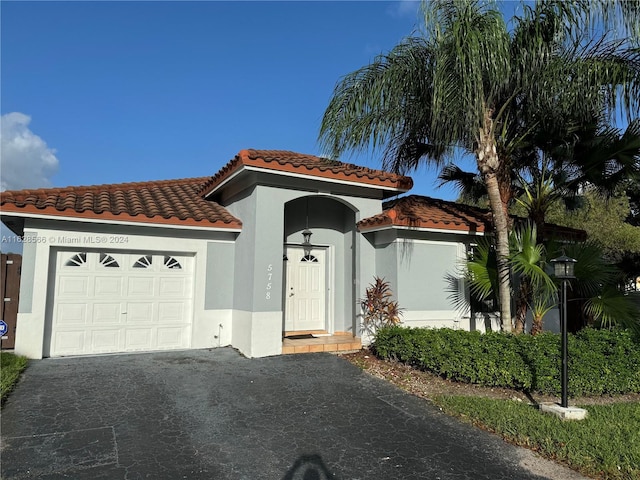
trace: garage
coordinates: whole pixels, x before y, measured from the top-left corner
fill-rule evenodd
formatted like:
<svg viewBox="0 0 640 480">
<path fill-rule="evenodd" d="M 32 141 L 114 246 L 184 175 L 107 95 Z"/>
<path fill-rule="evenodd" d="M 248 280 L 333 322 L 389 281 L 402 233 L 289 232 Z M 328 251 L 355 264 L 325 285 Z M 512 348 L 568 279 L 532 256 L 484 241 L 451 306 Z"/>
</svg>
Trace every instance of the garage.
<svg viewBox="0 0 640 480">
<path fill-rule="evenodd" d="M 191 339 L 193 292 L 193 258 L 185 255 L 173 255 L 156 252 L 87 251 L 58 251 L 56 255 L 55 286 L 50 322 L 50 356 L 56 356 L 181 349 L 190 347 Z"/>
</svg>

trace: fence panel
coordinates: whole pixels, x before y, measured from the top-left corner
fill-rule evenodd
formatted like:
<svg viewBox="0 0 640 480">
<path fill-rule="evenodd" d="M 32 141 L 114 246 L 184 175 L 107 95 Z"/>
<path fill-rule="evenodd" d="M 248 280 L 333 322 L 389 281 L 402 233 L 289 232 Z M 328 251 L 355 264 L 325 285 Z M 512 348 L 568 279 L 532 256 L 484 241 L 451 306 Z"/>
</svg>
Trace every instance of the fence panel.
<svg viewBox="0 0 640 480">
<path fill-rule="evenodd" d="M 15 344 L 15 334 L 17 319 L 19 297 L 21 266 L 22 257 L 18 254 L 1 254 L 0 265 L 0 292 L 2 296 L 1 309 L 1 319 L 7 324 L 8 328 L 7 332 L 4 337 L 0 340 L 2 349 L 13 349 Z"/>
</svg>

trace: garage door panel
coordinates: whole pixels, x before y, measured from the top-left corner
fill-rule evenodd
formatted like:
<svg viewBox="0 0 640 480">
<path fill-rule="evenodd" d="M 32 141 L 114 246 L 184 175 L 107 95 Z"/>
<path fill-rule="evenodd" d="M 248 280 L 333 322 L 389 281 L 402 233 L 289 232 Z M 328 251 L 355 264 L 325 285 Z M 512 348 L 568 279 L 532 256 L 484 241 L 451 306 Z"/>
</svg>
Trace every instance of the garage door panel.
<svg viewBox="0 0 640 480">
<path fill-rule="evenodd" d="M 186 278 L 173 278 L 163 277 L 159 279 L 159 291 L 161 296 L 165 297 L 169 296 L 170 297 L 183 297 L 187 289 L 187 283 Z"/>
<path fill-rule="evenodd" d="M 188 319 L 186 318 L 185 305 L 182 303 L 177 303 L 163 302 L 158 305 L 158 324 L 177 323 L 184 324 Z"/>
<path fill-rule="evenodd" d="M 84 296 L 89 293 L 89 276 L 61 276 L 59 279 L 59 291 L 58 293 L 59 297 L 71 297 Z"/>
<path fill-rule="evenodd" d="M 152 340 L 153 332 L 151 328 L 128 328 L 125 333 L 125 350 L 150 350 L 152 346 Z"/>
<path fill-rule="evenodd" d="M 128 285 L 127 294 L 131 296 L 154 296 L 154 284 L 155 279 L 152 277 L 134 277 L 132 276 L 128 278 Z"/>
<path fill-rule="evenodd" d="M 87 324 L 87 311 L 88 307 L 86 303 L 80 303 L 76 304 L 59 304 L 57 308 L 57 320 L 60 325 L 83 325 Z"/>
<path fill-rule="evenodd" d="M 93 309 L 92 322 L 94 325 L 115 324 L 119 324 L 121 315 L 121 307 L 120 303 L 93 303 Z"/>
<path fill-rule="evenodd" d="M 93 251 L 89 252 L 59 252 L 57 262 L 58 266 L 54 298 L 50 351 L 52 356 L 188 348 L 190 344 L 192 318 L 193 278 L 192 259 L 184 256 L 174 257 L 151 252 L 131 254 L 108 251 L 102 252 Z"/>
<path fill-rule="evenodd" d="M 131 302 L 127 303 L 126 316 L 126 323 L 130 324 L 137 323 L 152 323 L 154 316 L 153 302 L 149 302 L 143 303 L 138 302 L 134 303 Z"/>
<path fill-rule="evenodd" d="M 158 327 L 157 332 L 157 340 L 158 346 L 165 349 L 170 348 L 178 348 L 183 345 L 184 341 L 183 337 L 184 335 L 184 329 L 181 327 Z"/>
<path fill-rule="evenodd" d="M 94 353 L 106 353 L 116 351 L 120 348 L 121 329 L 100 330 L 93 330 L 91 333 L 91 351 Z"/>
<path fill-rule="evenodd" d="M 116 296 L 120 297 L 122 295 L 123 277 L 107 276 L 97 276 L 95 279 L 95 283 L 94 292 L 96 297 L 111 297 Z"/>
<path fill-rule="evenodd" d="M 84 353 L 85 339 L 85 330 L 69 330 L 71 331 L 57 332 L 55 335 L 55 344 L 58 352 L 62 355 L 76 355 Z"/>
</svg>

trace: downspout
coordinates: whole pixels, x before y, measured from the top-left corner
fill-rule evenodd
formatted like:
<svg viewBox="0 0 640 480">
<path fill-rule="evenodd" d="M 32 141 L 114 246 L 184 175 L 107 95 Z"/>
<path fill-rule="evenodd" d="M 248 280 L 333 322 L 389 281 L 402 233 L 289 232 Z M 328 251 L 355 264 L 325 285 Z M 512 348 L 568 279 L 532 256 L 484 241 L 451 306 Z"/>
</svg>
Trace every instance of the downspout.
<svg viewBox="0 0 640 480">
<path fill-rule="evenodd" d="M 352 325 L 354 338 L 356 336 L 360 337 L 359 324 L 359 320 L 357 315 L 358 309 L 357 310 L 358 301 L 357 296 L 359 272 L 359 264 L 356 253 L 358 251 L 357 244 L 359 238 L 357 228 L 355 225 L 352 231 L 351 258 L 351 282 L 352 286 L 351 293 L 351 303 L 353 323 Z"/>
</svg>

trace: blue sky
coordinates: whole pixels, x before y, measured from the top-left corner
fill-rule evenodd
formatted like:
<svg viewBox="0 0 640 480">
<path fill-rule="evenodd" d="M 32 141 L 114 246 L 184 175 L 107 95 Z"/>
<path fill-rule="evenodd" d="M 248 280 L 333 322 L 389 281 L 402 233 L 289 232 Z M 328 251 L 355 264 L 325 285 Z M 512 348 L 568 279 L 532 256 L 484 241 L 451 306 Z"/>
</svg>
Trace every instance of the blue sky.
<svg viewBox="0 0 640 480">
<path fill-rule="evenodd" d="M 22 113 L 2 119 L 13 126 L 13 135 L 40 139 L 39 148 L 47 158 L 24 159 L 3 165 L 3 187 L 11 189 L 50 186 L 82 185 L 212 175 L 242 148 L 281 149 L 320 154 L 317 137 L 320 121 L 338 78 L 370 62 L 375 55 L 389 50 L 419 26 L 418 2 L 146 2 L 2 2 L 2 114 Z M 455 193 L 450 189 L 434 191 L 436 175 L 431 171 L 417 174 L 415 192 L 455 199 Z M 360 156 L 342 159 L 379 168 L 379 159 Z"/>
<path fill-rule="evenodd" d="M 322 114 L 340 77 L 370 63 L 377 54 L 386 52 L 421 26 L 418 1 L 280 1 L 108 2 L 0 1 L 2 151 L 1 190 L 59 186 L 104 184 L 213 175 L 242 148 L 280 149 L 320 155 L 317 137 Z M 410 192 L 454 200 L 457 195 L 452 187 L 438 188 L 435 169 L 424 169 L 413 174 L 415 188 Z M 380 169 L 380 158 L 360 155 L 341 160 Z M 511 12 L 518 3 L 506 3 Z M 10 233 L 2 225 L 2 235 Z"/>
</svg>

